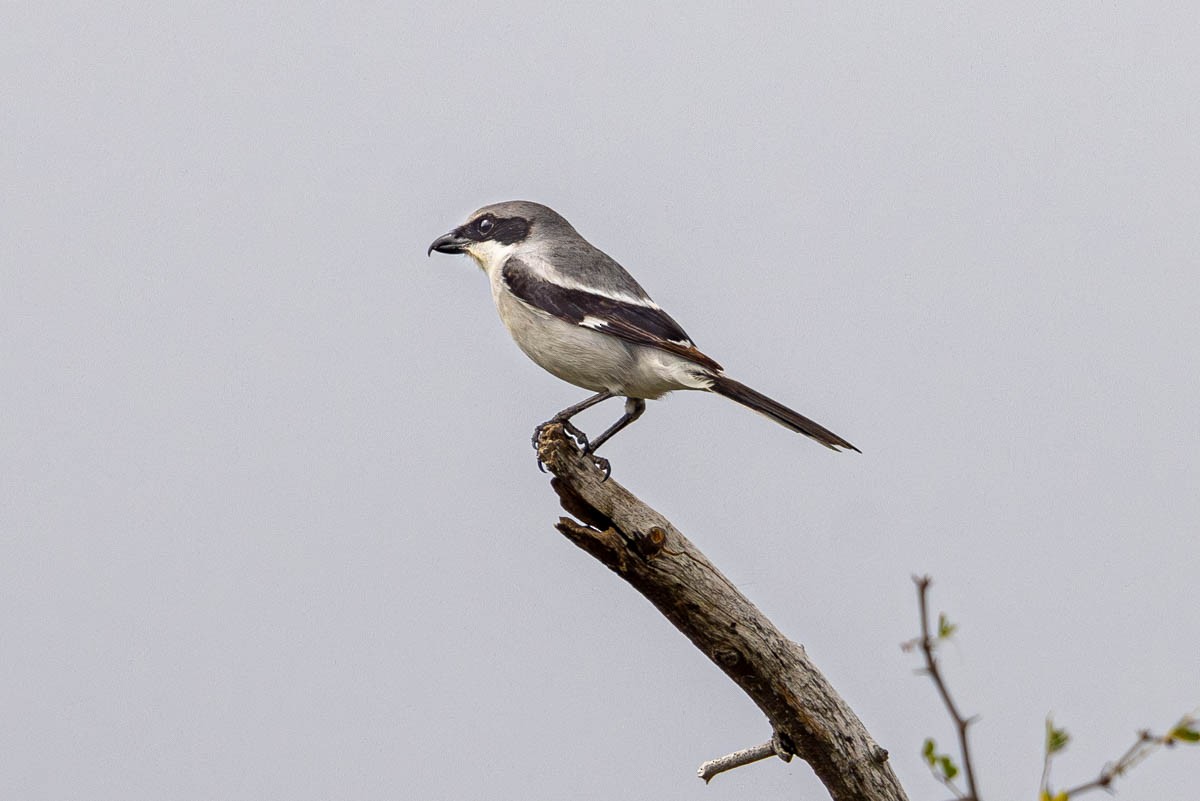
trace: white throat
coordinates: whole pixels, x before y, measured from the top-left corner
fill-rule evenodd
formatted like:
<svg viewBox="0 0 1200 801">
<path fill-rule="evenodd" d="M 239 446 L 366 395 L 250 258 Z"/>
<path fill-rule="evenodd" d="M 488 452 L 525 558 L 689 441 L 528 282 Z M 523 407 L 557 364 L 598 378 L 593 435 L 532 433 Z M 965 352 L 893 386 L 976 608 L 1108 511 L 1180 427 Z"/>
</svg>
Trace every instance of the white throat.
<svg viewBox="0 0 1200 801">
<path fill-rule="evenodd" d="M 504 244 L 494 240 L 487 240 L 480 242 L 473 242 L 464 249 L 486 273 L 490 276 L 503 265 L 508 258 L 516 250 L 516 244 Z"/>
</svg>

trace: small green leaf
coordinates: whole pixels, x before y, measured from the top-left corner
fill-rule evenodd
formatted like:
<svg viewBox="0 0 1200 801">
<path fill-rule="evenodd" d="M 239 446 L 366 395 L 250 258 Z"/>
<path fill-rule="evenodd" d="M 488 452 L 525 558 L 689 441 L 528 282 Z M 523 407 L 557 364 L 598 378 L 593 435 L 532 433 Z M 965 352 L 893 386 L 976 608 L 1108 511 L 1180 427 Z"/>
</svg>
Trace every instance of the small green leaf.
<svg viewBox="0 0 1200 801">
<path fill-rule="evenodd" d="M 939 613 L 938 626 L 938 639 L 947 639 L 955 633 L 958 627 L 957 624 L 951 623 L 945 613 Z"/>
<path fill-rule="evenodd" d="M 931 738 L 927 738 L 924 742 L 921 753 L 926 762 L 932 766 L 936 759 L 936 746 L 935 741 Z"/>
<path fill-rule="evenodd" d="M 1172 741 L 1191 743 L 1200 743 L 1200 731 L 1186 724 L 1179 724 L 1168 733 L 1167 740 Z"/>
<path fill-rule="evenodd" d="M 1070 736 L 1067 730 L 1055 727 L 1051 718 L 1047 716 L 1046 723 L 1046 733 L 1045 748 L 1047 756 L 1054 754 L 1065 749 L 1070 740 Z"/>
<path fill-rule="evenodd" d="M 959 774 L 959 769 L 948 755 L 941 755 L 938 760 L 941 769 L 944 776 L 947 780 L 951 780 Z"/>
</svg>

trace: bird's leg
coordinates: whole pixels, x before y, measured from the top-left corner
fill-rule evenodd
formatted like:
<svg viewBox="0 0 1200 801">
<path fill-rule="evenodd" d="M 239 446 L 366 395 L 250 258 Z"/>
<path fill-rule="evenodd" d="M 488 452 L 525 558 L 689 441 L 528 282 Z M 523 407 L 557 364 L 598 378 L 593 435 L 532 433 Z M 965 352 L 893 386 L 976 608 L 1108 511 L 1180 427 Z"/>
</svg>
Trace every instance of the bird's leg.
<svg viewBox="0 0 1200 801">
<path fill-rule="evenodd" d="M 623 416 L 600 435 L 584 447 L 585 453 L 593 453 L 610 438 L 640 417 L 646 409 L 646 404 L 644 400 L 639 398 L 626 398 L 625 409 Z"/>
<path fill-rule="evenodd" d="M 614 397 L 614 393 L 607 391 L 603 391 L 586 399 L 559 412 L 549 420 L 539 425 L 535 430 L 532 440 L 533 447 L 537 450 L 539 437 L 548 426 L 555 424 L 560 424 L 568 434 L 574 438 L 586 454 L 590 446 L 587 436 L 569 421 L 571 417 L 597 404 Z M 538 468 L 542 467 L 540 459 Z"/>
<path fill-rule="evenodd" d="M 597 467 L 603 471 L 606 479 L 611 475 L 611 468 L 607 459 L 595 455 L 595 451 L 615 434 L 636 420 L 644 413 L 646 406 L 645 400 L 638 398 L 626 398 L 625 411 L 621 418 L 595 439 L 584 446 L 584 453 L 590 456 Z"/>
</svg>

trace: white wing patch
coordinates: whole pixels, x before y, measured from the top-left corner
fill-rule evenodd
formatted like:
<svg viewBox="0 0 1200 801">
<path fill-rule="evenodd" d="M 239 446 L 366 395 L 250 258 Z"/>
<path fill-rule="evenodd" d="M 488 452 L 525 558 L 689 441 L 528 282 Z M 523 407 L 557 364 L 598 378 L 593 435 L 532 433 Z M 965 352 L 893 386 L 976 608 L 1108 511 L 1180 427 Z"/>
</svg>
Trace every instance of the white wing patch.
<svg viewBox="0 0 1200 801">
<path fill-rule="evenodd" d="M 531 253 L 523 253 L 519 256 L 523 264 L 539 277 L 562 288 L 582 292 L 635 306 L 661 311 L 661 307 L 648 297 L 640 297 L 629 293 L 602 289 L 584 284 L 563 274 L 548 261 Z"/>
</svg>

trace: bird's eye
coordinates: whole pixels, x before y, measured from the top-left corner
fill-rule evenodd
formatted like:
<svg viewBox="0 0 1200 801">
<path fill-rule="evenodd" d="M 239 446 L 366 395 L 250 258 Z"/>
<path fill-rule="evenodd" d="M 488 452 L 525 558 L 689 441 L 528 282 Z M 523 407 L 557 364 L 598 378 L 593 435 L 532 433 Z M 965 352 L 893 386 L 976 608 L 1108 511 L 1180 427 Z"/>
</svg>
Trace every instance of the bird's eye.
<svg viewBox="0 0 1200 801">
<path fill-rule="evenodd" d="M 494 221 L 489 217 L 484 217 L 477 222 L 476 227 L 480 234 L 487 235 L 492 232 L 495 226 Z"/>
</svg>

